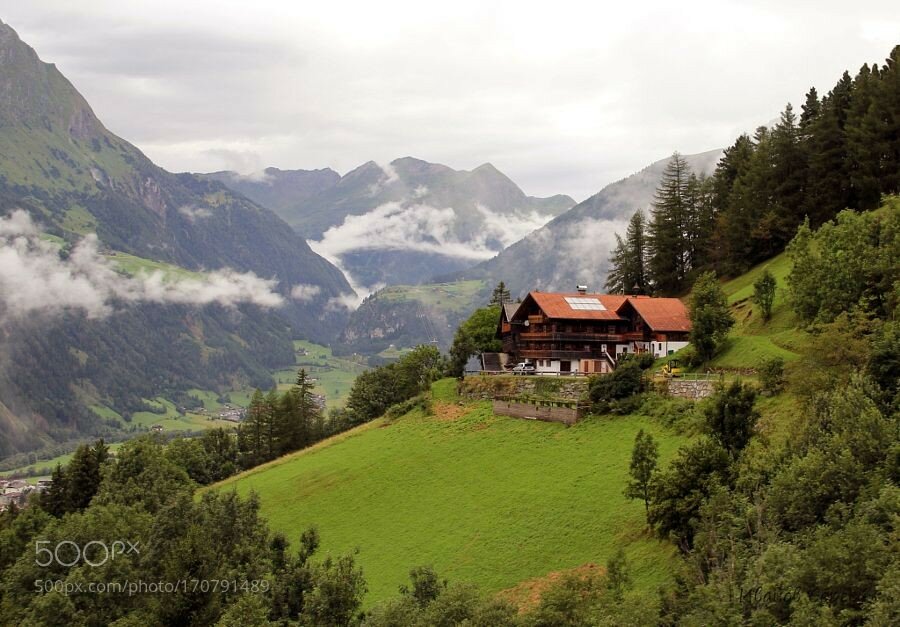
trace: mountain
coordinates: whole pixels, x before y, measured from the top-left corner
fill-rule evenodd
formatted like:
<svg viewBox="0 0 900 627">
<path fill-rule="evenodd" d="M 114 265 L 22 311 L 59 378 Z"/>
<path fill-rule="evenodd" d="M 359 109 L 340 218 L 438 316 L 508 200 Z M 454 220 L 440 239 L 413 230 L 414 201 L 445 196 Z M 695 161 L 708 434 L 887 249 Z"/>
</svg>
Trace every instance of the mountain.
<svg viewBox="0 0 900 627">
<path fill-rule="evenodd" d="M 202 176 L 213 178 L 277 212 L 303 236 L 313 241 L 313 248 L 342 266 L 357 284 L 365 286 L 421 283 L 434 275 L 461 270 L 489 257 L 573 206 L 575 201 L 564 194 L 542 199 L 529 196 L 490 163 L 468 172 L 406 156 L 383 166 L 371 160 L 336 180 L 332 170 L 302 171 L 281 171 L 269 167 L 258 180 L 250 181 L 234 173 L 216 173 Z"/>
<path fill-rule="evenodd" d="M 514 296 L 520 296 L 533 288 L 548 291 L 574 288 L 578 284 L 586 284 L 591 289 L 602 289 L 608 270 L 608 260 L 615 243 L 615 234 L 624 232 L 628 220 L 636 209 L 641 208 L 648 212 L 663 171 L 669 159 L 665 158 L 653 163 L 637 173 L 604 187 L 601 191 L 567 211 L 504 250 L 493 258 L 452 276 L 439 277 L 439 280 L 460 279 L 481 279 L 492 285 L 504 280 Z M 694 173 L 711 175 L 723 151 L 717 149 L 685 157 Z"/>
<path fill-rule="evenodd" d="M 298 205 L 308 202 L 317 195 L 334 186 L 341 178 L 339 174 L 329 168 L 314 170 L 281 170 L 270 166 L 258 175 L 245 176 L 231 171 L 222 171 L 198 175 L 199 177 L 218 181 L 262 206 L 267 207 L 283 217 L 290 216 Z"/>
<path fill-rule="evenodd" d="M 106 129 L 85 100 L 54 65 L 45 63 L 10 27 L 0 22 L 0 220 L 0 235 L 7 236 L 14 225 L 23 226 L 22 209 L 49 239 L 60 246 L 59 255 L 48 253 L 48 244 L 10 236 L 0 241 L 0 250 L 59 292 L 44 294 L 44 305 L 27 304 L 6 281 L 24 280 L 23 273 L 0 275 L 0 454 L 103 429 L 128 427 L 116 419 L 100 420 L 100 415 L 118 415 L 127 422 L 130 413 L 147 406 L 146 399 L 191 388 L 220 389 L 239 381 L 266 386 L 270 367 L 293 363 L 291 335 L 327 342 L 343 327 L 347 311 L 334 304 L 353 292 L 340 271 L 316 253 L 275 214 L 213 180 L 163 171 L 132 145 Z M 281 301 L 282 306 L 274 310 L 254 305 L 248 289 L 260 285 L 271 286 L 270 302 Z M 161 264 L 175 271 L 153 277 L 133 272 L 129 283 L 125 259 L 132 265 L 155 269 Z M 178 292 L 170 276 L 209 277 Z M 108 302 L 88 304 L 88 296 L 111 295 Z M 27 315 L 12 315 L 24 306 Z M 187 304 L 204 301 L 204 307 Z"/>
</svg>

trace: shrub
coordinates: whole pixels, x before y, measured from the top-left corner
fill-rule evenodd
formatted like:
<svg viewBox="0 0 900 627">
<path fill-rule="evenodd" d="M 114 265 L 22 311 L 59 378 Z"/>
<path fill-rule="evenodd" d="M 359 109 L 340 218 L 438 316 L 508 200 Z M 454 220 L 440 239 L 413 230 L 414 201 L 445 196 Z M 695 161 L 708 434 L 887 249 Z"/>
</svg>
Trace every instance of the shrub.
<svg viewBox="0 0 900 627">
<path fill-rule="evenodd" d="M 761 387 L 764 394 L 772 396 L 780 392 L 784 386 L 784 360 L 778 356 L 765 361 L 758 370 Z"/>
<path fill-rule="evenodd" d="M 642 370 L 637 360 L 626 359 L 611 373 L 594 377 L 591 381 L 589 395 L 597 413 L 605 413 L 609 411 L 612 402 L 631 397 L 641 392 L 643 388 Z"/>
</svg>

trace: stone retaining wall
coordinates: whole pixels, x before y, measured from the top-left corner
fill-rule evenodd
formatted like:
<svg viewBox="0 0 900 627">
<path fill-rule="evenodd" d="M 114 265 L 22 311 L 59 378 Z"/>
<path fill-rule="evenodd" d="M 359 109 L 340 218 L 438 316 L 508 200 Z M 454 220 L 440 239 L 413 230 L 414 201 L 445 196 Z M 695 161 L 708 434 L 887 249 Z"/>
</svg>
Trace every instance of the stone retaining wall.
<svg viewBox="0 0 900 627">
<path fill-rule="evenodd" d="M 476 400 L 492 400 L 502 397 L 527 397 L 578 401 L 586 398 L 588 390 L 588 379 L 584 377 L 548 377 L 537 375 L 520 376 L 506 375 L 472 375 L 464 378 L 458 385 L 457 390 L 460 396 Z"/>
<path fill-rule="evenodd" d="M 717 380 L 691 380 L 674 378 L 667 381 L 667 394 L 670 396 L 695 400 L 701 399 L 711 396 L 715 391 Z"/>
</svg>

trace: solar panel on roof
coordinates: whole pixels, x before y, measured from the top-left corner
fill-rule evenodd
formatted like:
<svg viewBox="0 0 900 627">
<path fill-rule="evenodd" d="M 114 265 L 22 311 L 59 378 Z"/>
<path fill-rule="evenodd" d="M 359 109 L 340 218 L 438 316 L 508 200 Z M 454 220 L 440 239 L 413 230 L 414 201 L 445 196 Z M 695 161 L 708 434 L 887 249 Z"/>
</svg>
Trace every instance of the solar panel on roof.
<svg viewBox="0 0 900 627">
<path fill-rule="evenodd" d="M 594 298 L 572 297 L 565 297 L 566 301 L 573 310 L 579 310 L 602 311 L 606 309 L 598 299 Z"/>
</svg>

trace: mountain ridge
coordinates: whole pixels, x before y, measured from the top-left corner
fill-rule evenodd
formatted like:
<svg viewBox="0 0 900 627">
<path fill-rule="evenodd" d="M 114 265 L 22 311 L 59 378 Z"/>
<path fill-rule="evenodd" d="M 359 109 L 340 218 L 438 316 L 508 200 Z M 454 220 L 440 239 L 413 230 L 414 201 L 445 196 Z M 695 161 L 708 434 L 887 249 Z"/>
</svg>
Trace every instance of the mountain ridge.
<svg viewBox="0 0 900 627">
<path fill-rule="evenodd" d="M 357 166 L 336 180 L 332 175 L 317 189 L 312 189 L 313 171 L 291 170 L 266 178 L 269 168 L 256 180 L 225 172 L 199 175 L 215 179 L 277 212 L 301 234 L 312 241 L 313 248 L 341 267 L 362 286 L 420 283 L 433 275 L 460 270 L 491 256 L 513 241 L 576 204 L 571 197 L 561 194 L 543 198 L 528 196 L 514 182 L 491 163 L 484 163 L 471 170 L 457 170 L 445 165 L 406 155 L 383 165 L 371 160 Z M 285 172 L 294 172 L 294 181 L 289 181 Z M 297 200 L 291 205 L 288 199 L 292 193 Z"/>
</svg>

